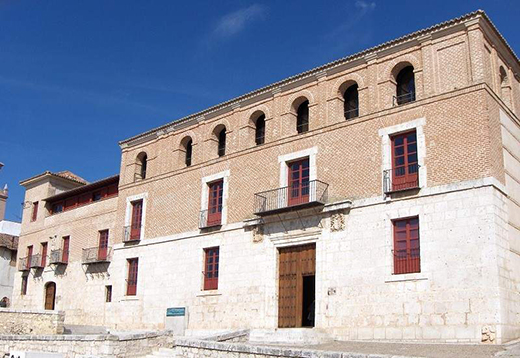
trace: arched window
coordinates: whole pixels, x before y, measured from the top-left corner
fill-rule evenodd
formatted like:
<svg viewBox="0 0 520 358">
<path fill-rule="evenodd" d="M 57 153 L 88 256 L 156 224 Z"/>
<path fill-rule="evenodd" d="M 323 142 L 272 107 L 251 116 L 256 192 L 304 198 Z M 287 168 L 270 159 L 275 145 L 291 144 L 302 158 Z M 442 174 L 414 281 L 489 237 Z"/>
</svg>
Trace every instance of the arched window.
<svg viewBox="0 0 520 358">
<path fill-rule="evenodd" d="M 309 101 L 307 100 L 302 103 L 299 106 L 297 110 L 297 132 L 299 133 L 303 133 L 308 131 L 309 129 Z"/>
<path fill-rule="evenodd" d="M 262 114 L 256 119 L 255 124 L 255 141 L 256 145 L 259 145 L 264 144 L 265 140 L 265 115 Z"/>
<path fill-rule="evenodd" d="M 399 72 L 396 78 L 397 87 L 396 92 L 396 96 L 395 98 L 398 105 L 399 105 L 415 101 L 415 85 L 414 70 L 413 66 L 406 66 Z"/>
<path fill-rule="evenodd" d="M 189 138 L 185 146 L 185 163 L 187 167 L 191 166 L 192 162 L 192 150 L 193 152 L 192 145 L 192 140 L 190 139 Z"/>
<path fill-rule="evenodd" d="M 225 155 L 226 145 L 226 129 L 227 128 L 223 127 L 218 134 L 218 156 L 221 157 Z"/>
<path fill-rule="evenodd" d="M 359 116 L 359 112 L 358 89 L 358 84 L 354 84 L 349 86 L 344 93 L 344 111 L 345 119 L 350 119 L 355 118 Z"/>
<path fill-rule="evenodd" d="M 136 174 L 135 172 L 136 179 L 140 179 L 141 180 L 146 179 L 147 167 L 147 155 L 145 152 L 141 152 L 137 157 L 136 170 Z"/>
</svg>

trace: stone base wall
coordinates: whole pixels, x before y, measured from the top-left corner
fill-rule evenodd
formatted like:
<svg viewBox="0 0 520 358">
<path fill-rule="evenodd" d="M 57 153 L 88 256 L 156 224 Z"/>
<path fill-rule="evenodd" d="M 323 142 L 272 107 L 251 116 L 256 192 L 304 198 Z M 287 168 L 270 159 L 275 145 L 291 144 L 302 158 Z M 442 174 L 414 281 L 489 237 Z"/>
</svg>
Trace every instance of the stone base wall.
<svg viewBox="0 0 520 358">
<path fill-rule="evenodd" d="M 63 334 L 64 330 L 64 312 L 31 310 L 20 310 L 0 309 L 0 334 L 32 335 L 43 334 Z"/>
<path fill-rule="evenodd" d="M 64 335 L 46 336 L 10 335 L 0 335 L 0 356 L 13 351 L 23 351 L 53 353 L 62 353 L 64 358 L 94 357 L 99 358 L 125 358 L 142 357 L 160 348 L 173 346 L 173 338 L 169 332 L 149 332 L 145 333 L 120 335 Z"/>
<path fill-rule="evenodd" d="M 249 358 L 295 357 L 347 358 L 355 357 L 358 358 L 389 358 L 389 355 L 379 354 L 353 354 L 349 352 L 329 352 L 307 349 L 280 347 L 254 346 L 246 344 L 236 343 L 228 343 L 209 341 L 180 339 L 175 341 L 175 358 L 197 358 L 201 357 L 212 358 L 232 357 Z"/>
</svg>

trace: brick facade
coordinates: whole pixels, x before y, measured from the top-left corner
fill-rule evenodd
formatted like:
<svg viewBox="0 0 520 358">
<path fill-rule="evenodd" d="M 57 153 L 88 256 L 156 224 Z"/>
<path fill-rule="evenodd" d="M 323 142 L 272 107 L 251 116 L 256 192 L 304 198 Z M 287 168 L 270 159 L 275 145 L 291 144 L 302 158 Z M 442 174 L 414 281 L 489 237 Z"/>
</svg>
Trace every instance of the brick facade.
<svg viewBox="0 0 520 358">
<path fill-rule="evenodd" d="M 114 253 L 103 278 L 83 272 L 71 248 L 70 277 L 96 287 L 84 294 L 90 303 L 71 303 L 79 293 L 63 281 L 61 310 L 67 311 L 66 321 L 105 324 L 119 329 L 163 328 L 166 307 L 187 307 L 189 333 L 237 328 L 276 329 L 278 304 L 278 248 L 308 243 L 316 244 L 316 327 L 342 339 L 393 339 L 497 343 L 520 337 L 519 257 L 520 223 L 519 123 L 520 100 L 519 61 L 483 12 L 475 12 L 290 78 L 121 142 L 122 153 L 118 197 L 31 223 L 26 209 L 20 247 L 38 243 L 45 237 L 70 232 L 76 248 L 86 248 L 101 226 L 110 230 Z M 326 205 L 260 218 L 254 214 L 255 193 L 287 186 L 287 161 L 310 156 L 310 177 L 329 185 Z M 389 196 L 383 193 L 383 171 L 391 168 L 391 135 L 413 130 L 417 133 L 419 189 Z M 418 216 L 421 241 L 421 273 L 393 275 L 391 220 Z M 200 212 L 208 208 L 208 183 L 223 178 L 222 225 L 213 230 L 200 229 Z M 218 290 L 203 291 L 204 248 L 220 247 L 220 272 Z M 415 81 L 415 101 L 396 106 L 396 83 L 398 71 L 412 65 Z M 143 199 L 142 233 L 139 242 L 123 243 L 124 229 L 130 222 L 131 202 Z M 343 113 L 343 93 L 353 82 L 358 85 L 359 117 L 346 120 Z M 39 305 L 43 283 L 54 278 L 50 271 L 39 281 L 35 278 L 27 296 L 16 299 L 19 307 Z M 136 296 L 125 296 L 129 259 L 140 259 Z M 305 101 L 309 101 L 309 131 L 298 134 L 296 128 L 297 107 Z M 43 200 L 47 194 L 45 185 L 27 184 L 26 201 Z M 255 119 L 265 114 L 265 144 L 255 145 Z M 219 157 L 217 133 L 226 126 L 226 155 Z M 102 287 L 113 284 L 113 303 L 103 303 Z M 193 143 L 191 166 L 185 164 L 187 136 Z M 142 178 L 142 153 L 146 154 L 146 179 Z"/>
</svg>

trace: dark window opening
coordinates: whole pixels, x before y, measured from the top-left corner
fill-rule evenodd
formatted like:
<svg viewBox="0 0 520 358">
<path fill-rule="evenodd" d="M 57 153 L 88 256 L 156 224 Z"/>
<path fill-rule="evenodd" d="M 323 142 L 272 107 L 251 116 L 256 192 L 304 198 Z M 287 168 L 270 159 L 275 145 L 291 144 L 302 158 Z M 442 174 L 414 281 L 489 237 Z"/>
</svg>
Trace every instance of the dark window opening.
<svg viewBox="0 0 520 358">
<path fill-rule="evenodd" d="M 92 193 L 92 201 L 98 201 L 102 199 L 102 193 L 99 191 Z"/>
<path fill-rule="evenodd" d="M 62 261 L 64 264 L 68 263 L 69 254 L 70 236 L 65 236 L 61 239 L 63 240 L 62 246 L 63 245 L 62 251 L 63 249 L 62 256 Z"/>
<path fill-rule="evenodd" d="M 147 167 L 147 156 L 146 154 L 142 157 L 141 161 L 141 165 L 140 172 L 141 179 L 146 179 Z"/>
<path fill-rule="evenodd" d="M 110 303 L 108 302 L 112 302 L 112 287 L 111 285 L 107 285 L 106 287 L 105 285 L 105 302 Z"/>
<path fill-rule="evenodd" d="M 62 212 L 64 207 L 63 206 L 63 202 L 59 202 L 52 205 L 52 213 L 60 213 Z"/>
<path fill-rule="evenodd" d="M 226 128 L 224 128 L 219 132 L 218 137 L 218 156 L 221 157 L 225 155 L 226 147 Z"/>
<path fill-rule="evenodd" d="M 34 202 L 33 201 L 32 210 L 31 221 L 36 221 L 37 217 L 38 209 L 38 201 Z"/>
<path fill-rule="evenodd" d="M 413 66 L 407 66 L 400 71 L 396 78 L 397 85 L 396 96 L 397 104 L 399 105 L 415 101 L 415 85 L 414 70 Z"/>
<path fill-rule="evenodd" d="M 309 101 L 305 101 L 298 107 L 297 114 L 297 132 L 299 133 L 303 133 L 308 131 L 309 129 Z"/>
<path fill-rule="evenodd" d="M 47 251 L 48 245 L 46 241 L 45 243 L 41 243 L 41 266 L 44 267 L 46 266 L 47 255 Z"/>
<path fill-rule="evenodd" d="M 358 90 L 358 84 L 353 84 L 347 89 L 344 94 L 344 111 L 345 119 L 350 119 L 355 118 L 359 116 Z"/>
<path fill-rule="evenodd" d="M 255 141 L 256 145 L 259 145 L 264 144 L 265 140 L 265 115 L 261 115 L 256 121 L 255 136 Z"/>
<path fill-rule="evenodd" d="M 22 276 L 21 289 L 21 295 L 26 295 L 27 293 L 28 280 L 28 276 Z"/>
<path fill-rule="evenodd" d="M 187 167 L 191 166 L 192 162 L 192 140 L 189 140 L 186 145 L 185 163 Z"/>
</svg>

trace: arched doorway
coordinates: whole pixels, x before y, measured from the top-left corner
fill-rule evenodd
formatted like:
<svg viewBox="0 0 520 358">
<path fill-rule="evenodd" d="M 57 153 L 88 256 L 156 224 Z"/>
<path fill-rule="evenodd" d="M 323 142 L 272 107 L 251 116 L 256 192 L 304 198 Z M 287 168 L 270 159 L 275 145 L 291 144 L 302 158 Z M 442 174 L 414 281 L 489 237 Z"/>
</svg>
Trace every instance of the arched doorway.
<svg viewBox="0 0 520 358">
<path fill-rule="evenodd" d="M 45 310 L 54 310 L 55 308 L 56 285 L 54 282 L 50 282 L 45 285 Z"/>
</svg>

